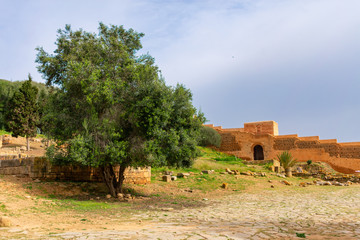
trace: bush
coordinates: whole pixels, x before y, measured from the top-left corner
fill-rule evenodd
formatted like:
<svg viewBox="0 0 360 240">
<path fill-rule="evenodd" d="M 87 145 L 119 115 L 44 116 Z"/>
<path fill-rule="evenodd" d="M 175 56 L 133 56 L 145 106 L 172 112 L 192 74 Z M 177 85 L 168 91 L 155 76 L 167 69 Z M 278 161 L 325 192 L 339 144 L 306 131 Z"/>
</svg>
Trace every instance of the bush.
<svg viewBox="0 0 360 240">
<path fill-rule="evenodd" d="M 307 160 L 307 164 L 310 165 L 312 164 L 312 160 Z"/>
<path fill-rule="evenodd" d="M 199 145 L 202 146 L 206 147 L 209 146 L 213 146 L 220 147 L 221 143 L 221 137 L 219 133 L 214 129 L 210 127 L 204 126 L 203 125 L 200 131 L 200 138 Z"/>
<path fill-rule="evenodd" d="M 282 152 L 281 154 L 277 155 L 277 157 L 281 165 L 285 169 L 289 168 L 295 165 L 296 161 L 297 160 L 293 158 L 291 154 L 292 153 L 290 153 L 286 151 Z"/>
</svg>

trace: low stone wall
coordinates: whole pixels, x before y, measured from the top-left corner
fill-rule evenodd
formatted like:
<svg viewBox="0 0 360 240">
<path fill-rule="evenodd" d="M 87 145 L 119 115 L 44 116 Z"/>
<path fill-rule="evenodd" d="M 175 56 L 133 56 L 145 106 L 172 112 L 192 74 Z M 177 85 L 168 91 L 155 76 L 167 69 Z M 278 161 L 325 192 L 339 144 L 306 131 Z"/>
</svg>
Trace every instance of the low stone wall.
<svg viewBox="0 0 360 240">
<path fill-rule="evenodd" d="M 100 173 L 98 169 L 89 167 L 79 166 L 56 166 L 51 164 L 46 158 L 36 157 L 29 158 L 5 159 L 0 160 L 0 174 L 4 175 L 8 175 L 27 176 L 33 178 L 52 180 L 81 181 L 102 181 Z M 126 169 L 124 174 L 125 178 L 124 182 L 134 184 L 146 184 L 150 183 L 151 179 L 151 167 L 139 168 L 133 168 L 129 167 L 131 168 Z"/>
</svg>

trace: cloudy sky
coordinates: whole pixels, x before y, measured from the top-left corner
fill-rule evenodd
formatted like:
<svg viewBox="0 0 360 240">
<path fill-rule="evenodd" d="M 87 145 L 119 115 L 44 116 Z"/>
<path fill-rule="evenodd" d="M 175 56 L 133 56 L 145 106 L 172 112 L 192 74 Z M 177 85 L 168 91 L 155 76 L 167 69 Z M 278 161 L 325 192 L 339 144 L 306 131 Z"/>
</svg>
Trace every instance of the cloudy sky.
<svg viewBox="0 0 360 240">
<path fill-rule="evenodd" d="M 87 31 L 96 32 L 100 21 L 106 24 L 123 25 L 145 34 L 143 41 L 143 52 L 149 52 L 154 58 L 169 86 L 180 82 L 192 90 L 194 97 L 194 105 L 202 110 L 211 123 L 225 127 L 242 127 L 244 122 L 271 120 L 278 122 L 280 134 L 288 134 L 297 133 L 301 136 L 319 135 L 321 139 L 337 138 L 340 142 L 360 141 L 360 0 L 201 0 L 194 1 L 186 0 L 119 0 L 115 1 L 101 0 L 0 0 L 0 78 L 14 81 L 25 79 L 30 72 L 36 81 L 43 82 L 34 62 L 36 55 L 35 47 L 42 46 L 50 53 L 55 49 L 56 31 L 70 23 L 74 29 L 82 28 Z"/>
</svg>

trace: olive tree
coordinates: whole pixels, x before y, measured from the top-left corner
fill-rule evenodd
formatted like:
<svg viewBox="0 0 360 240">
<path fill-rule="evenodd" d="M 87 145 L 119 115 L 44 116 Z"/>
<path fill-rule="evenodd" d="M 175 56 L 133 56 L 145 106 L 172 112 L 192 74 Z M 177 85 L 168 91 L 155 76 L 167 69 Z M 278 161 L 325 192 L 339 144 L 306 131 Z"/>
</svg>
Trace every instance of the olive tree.
<svg viewBox="0 0 360 240">
<path fill-rule="evenodd" d="M 124 179 L 124 169 L 130 166 L 190 166 L 193 160 L 197 155 L 197 144 L 201 126 L 204 121 L 203 114 L 198 112 L 192 105 L 192 93 L 181 84 L 174 87 L 167 86 L 158 69 L 150 55 L 137 55 L 137 51 L 142 47 L 140 40 L 143 35 L 131 29 L 127 30 L 120 26 L 111 25 L 107 26 L 99 23 L 99 33 L 92 33 L 81 30 L 73 31 L 69 24 L 62 30 L 58 30 L 57 47 L 53 54 L 49 54 L 41 47 L 37 48 L 37 57 L 38 69 L 46 80 L 48 85 L 56 87 L 48 100 L 48 104 L 43 113 L 43 121 L 48 136 L 52 136 L 63 148 L 58 148 L 54 146 L 49 148 L 48 155 L 52 160 L 62 164 L 71 164 L 75 163 L 99 168 L 111 194 L 115 196 L 121 192 Z M 115 172 L 115 166 L 119 167 L 118 173 Z"/>
</svg>

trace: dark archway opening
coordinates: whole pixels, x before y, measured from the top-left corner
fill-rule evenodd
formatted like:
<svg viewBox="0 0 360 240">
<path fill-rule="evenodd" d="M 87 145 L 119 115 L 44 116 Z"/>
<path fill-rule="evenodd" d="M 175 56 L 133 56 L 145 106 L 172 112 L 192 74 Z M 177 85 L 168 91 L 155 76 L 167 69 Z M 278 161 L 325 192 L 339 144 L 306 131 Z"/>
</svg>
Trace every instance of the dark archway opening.
<svg viewBox="0 0 360 240">
<path fill-rule="evenodd" d="M 254 160 L 264 160 L 264 156 L 263 147 L 260 145 L 256 145 L 254 148 Z"/>
</svg>

